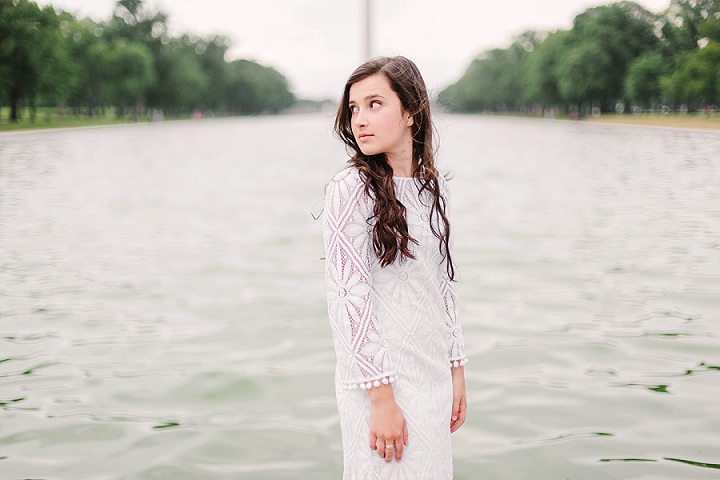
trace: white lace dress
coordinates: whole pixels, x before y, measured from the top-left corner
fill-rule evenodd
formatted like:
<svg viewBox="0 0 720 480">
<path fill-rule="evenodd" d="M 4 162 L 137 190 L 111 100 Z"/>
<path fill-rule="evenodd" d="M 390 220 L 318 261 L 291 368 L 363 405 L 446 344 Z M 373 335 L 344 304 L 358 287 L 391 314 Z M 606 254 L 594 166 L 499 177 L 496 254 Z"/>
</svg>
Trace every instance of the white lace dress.
<svg viewBox="0 0 720 480">
<path fill-rule="evenodd" d="M 464 365 L 466 361 L 454 285 L 448 278 L 444 259 L 439 251 L 439 242 L 430 229 L 430 194 L 426 191 L 420 199 L 417 181 L 411 178 L 394 178 L 396 196 L 405 207 L 410 236 L 418 241 L 417 245 L 410 243 L 410 250 L 416 258 L 400 261 L 383 268 L 373 250 L 371 237 L 373 202 L 365 193 L 359 170 L 349 167 L 334 177 L 326 189 L 324 238 L 326 253 L 326 279 L 329 315 L 337 359 L 336 376 L 336 391 L 343 443 L 345 480 L 389 479 L 453 479 L 450 429 L 452 398 L 451 366 Z M 369 448 L 369 420 L 371 404 L 366 390 L 381 383 L 392 382 L 395 398 L 406 419 L 409 437 L 402 460 L 387 463 Z M 441 187 L 447 199 L 447 186 L 441 177 Z"/>
</svg>

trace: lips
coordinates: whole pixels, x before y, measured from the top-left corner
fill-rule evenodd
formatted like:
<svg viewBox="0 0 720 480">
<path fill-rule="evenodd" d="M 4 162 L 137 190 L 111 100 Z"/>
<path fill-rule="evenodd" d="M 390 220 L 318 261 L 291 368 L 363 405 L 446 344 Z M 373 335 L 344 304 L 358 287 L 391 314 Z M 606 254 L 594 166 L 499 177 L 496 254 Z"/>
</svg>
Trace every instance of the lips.
<svg viewBox="0 0 720 480">
<path fill-rule="evenodd" d="M 358 135 L 358 141 L 361 141 L 369 139 L 369 138 L 373 136 L 370 134 L 363 133 Z"/>
</svg>

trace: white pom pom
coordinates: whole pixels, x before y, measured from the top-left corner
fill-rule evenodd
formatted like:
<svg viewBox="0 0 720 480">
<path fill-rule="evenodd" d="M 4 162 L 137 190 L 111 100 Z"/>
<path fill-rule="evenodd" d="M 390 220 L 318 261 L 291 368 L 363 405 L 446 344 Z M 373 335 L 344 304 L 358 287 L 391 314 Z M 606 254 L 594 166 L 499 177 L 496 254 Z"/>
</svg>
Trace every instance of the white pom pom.
<svg viewBox="0 0 720 480">
<path fill-rule="evenodd" d="M 373 383 L 374 387 L 380 387 L 380 381 L 376 380 Z"/>
<path fill-rule="evenodd" d="M 397 378 L 393 376 L 390 376 L 389 378 L 389 382 L 391 383 L 395 382 Z"/>
<path fill-rule="evenodd" d="M 459 367 L 459 363 L 457 360 L 453 362 L 453 367 L 455 367 L 455 368 Z"/>
<path fill-rule="evenodd" d="M 367 388 L 366 384 L 362 383 L 359 385 L 361 389 L 367 389 Z"/>
<path fill-rule="evenodd" d="M 386 385 L 389 384 L 389 381 L 387 377 L 386 377 L 382 379 L 382 383 Z"/>
</svg>

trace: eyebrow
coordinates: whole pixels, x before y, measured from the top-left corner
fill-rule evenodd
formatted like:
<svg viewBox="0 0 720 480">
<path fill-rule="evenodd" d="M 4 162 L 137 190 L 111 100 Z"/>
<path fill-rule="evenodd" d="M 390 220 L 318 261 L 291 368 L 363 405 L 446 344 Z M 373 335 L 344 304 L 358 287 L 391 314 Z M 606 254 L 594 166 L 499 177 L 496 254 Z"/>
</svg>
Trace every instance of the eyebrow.
<svg viewBox="0 0 720 480">
<path fill-rule="evenodd" d="M 385 97 L 381 95 L 377 94 L 371 94 L 373 95 L 366 96 L 364 100 L 367 101 L 372 99 L 377 98 L 385 99 Z M 354 100 L 351 100 L 347 103 L 351 104 L 356 103 Z"/>
</svg>

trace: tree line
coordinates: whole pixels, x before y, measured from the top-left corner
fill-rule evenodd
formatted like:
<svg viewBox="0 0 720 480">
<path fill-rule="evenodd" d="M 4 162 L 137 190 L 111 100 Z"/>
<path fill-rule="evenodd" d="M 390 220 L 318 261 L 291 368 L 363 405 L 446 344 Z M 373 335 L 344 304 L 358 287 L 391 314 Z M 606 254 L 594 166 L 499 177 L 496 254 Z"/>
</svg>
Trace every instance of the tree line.
<svg viewBox="0 0 720 480">
<path fill-rule="evenodd" d="M 41 8 L 31 0 L 0 0 L 0 102 L 10 106 L 12 120 L 17 120 L 21 106 L 28 106 L 34 113 L 36 106 L 59 106 L 64 111 L 91 116 L 112 107 L 118 116 L 131 116 L 136 118 L 151 108 L 170 114 L 182 114 L 198 109 L 230 114 L 248 114 L 264 112 L 277 112 L 293 104 L 295 100 L 285 77 L 274 69 L 243 59 L 228 62 L 224 59 L 231 44 L 228 38 L 217 35 L 202 37 L 189 34 L 173 35 L 169 32 L 167 13 L 147 9 L 141 0 L 119 0 L 110 20 L 98 23 L 89 18 L 79 18 L 49 6 Z"/>
<path fill-rule="evenodd" d="M 439 94 L 439 102 L 456 111 L 520 111 L 557 108 L 567 111 L 622 111 L 625 105 L 633 105 L 634 109 L 694 111 L 720 103 L 720 0 L 672 0 L 668 8 L 659 14 L 652 13 L 636 3 L 627 1 L 591 8 L 576 16 L 571 30 L 558 30 L 547 34 L 531 31 L 519 35 L 509 48 L 488 50 L 473 60 L 462 77 Z"/>
</svg>

